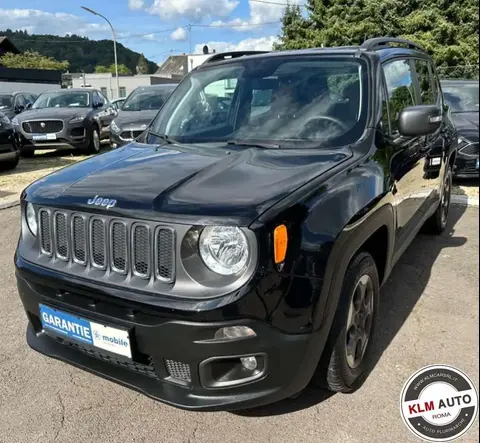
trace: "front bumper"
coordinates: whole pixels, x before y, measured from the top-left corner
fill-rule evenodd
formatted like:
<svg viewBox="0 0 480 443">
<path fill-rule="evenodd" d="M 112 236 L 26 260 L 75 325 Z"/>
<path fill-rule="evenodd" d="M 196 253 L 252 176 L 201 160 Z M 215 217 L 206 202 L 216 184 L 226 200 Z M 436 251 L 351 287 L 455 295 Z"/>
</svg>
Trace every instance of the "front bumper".
<svg viewBox="0 0 480 443">
<path fill-rule="evenodd" d="M 27 148 L 42 149 L 60 149 L 64 148 L 85 149 L 88 147 L 89 143 L 91 128 L 87 127 L 86 122 L 74 123 L 69 123 L 68 121 L 64 121 L 63 128 L 61 131 L 53 133 L 55 138 L 51 140 L 34 140 L 34 134 L 25 132 L 21 124 L 16 127 L 16 131 L 19 144 L 23 147 Z"/>
<path fill-rule="evenodd" d="M 231 410 L 249 408 L 277 401 L 297 393 L 308 384 L 317 365 L 326 338 L 317 333 L 299 334 L 286 334 L 259 320 L 241 318 L 235 321 L 186 321 L 184 312 L 176 316 L 172 309 L 168 315 L 157 312 L 151 307 L 124 302 L 119 299 L 106 300 L 93 292 L 87 297 L 82 290 L 76 293 L 61 289 L 62 285 L 59 280 L 52 282 L 23 269 L 17 257 L 17 284 L 20 296 L 29 319 L 27 341 L 31 348 L 43 354 L 58 359 L 135 390 L 155 399 L 180 408 L 194 410 Z M 84 345 L 63 341 L 48 334 L 43 330 L 39 318 L 39 303 L 103 324 L 129 329 L 133 353 L 133 361 L 125 361 Z M 216 387 L 212 375 L 223 369 L 218 360 L 211 364 L 211 359 L 228 357 L 227 366 L 241 357 L 257 355 L 265 362 L 265 369 L 258 379 L 234 386 Z M 247 325 L 257 333 L 256 337 L 232 341 L 212 341 L 215 331 L 227 325 Z M 209 318 L 217 318 L 228 306 L 207 313 Z M 199 319 L 193 312 L 189 316 L 192 320 Z"/>
<path fill-rule="evenodd" d="M 131 125 L 123 128 L 122 127 L 120 132 L 115 132 L 110 129 L 109 132 L 110 143 L 111 147 L 115 148 L 120 147 L 132 142 L 143 133 L 146 129 L 146 125 L 134 126 Z"/>
</svg>

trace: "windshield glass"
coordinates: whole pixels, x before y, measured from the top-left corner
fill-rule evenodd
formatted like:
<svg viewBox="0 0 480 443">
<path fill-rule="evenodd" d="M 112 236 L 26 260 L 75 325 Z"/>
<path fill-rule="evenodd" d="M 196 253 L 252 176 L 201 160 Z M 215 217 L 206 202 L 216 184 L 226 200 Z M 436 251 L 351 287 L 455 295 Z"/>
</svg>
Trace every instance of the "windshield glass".
<svg viewBox="0 0 480 443">
<path fill-rule="evenodd" d="M 193 72 L 177 88 L 155 119 L 152 126 L 152 132 L 170 137 L 181 143 L 223 142 L 233 139 L 237 142 L 272 141 L 283 147 L 287 145 L 303 147 L 298 141 L 312 142 L 316 146 L 324 144 L 328 146 L 343 145 L 356 142 L 365 129 L 367 112 L 366 67 L 363 61 L 340 57 L 270 57 L 261 59 L 241 58 L 232 64 L 213 66 Z"/>
<path fill-rule="evenodd" d="M 159 110 L 172 92 L 174 88 L 172 87 L 164 87 L 158 88 L 138 88 L 132 92 L 122 105 L 122 110 L 126 111 Z"/>
<path fill-rule="evenodd" d="M 54 91 L 56 92 L 47 92 L 40 95 L 32 106 L 33 109 L 48 108 L 62 108 L 66 107 L 85 108 L 90 106 L 90 97 L 88 92 Z"/>
<path fill-rule="evenodd" d="M 11 109 L 13 105 L 12 96 L 10 95 L 0 95 L 0 110 L 3 109 Z"/>
<path fill-rule="evenodd" d="M 442 86 L 445 101 L 451 108 L 452 112 L 479 112 L 479 87 L 478 83 L 466 83 L 468 84 L 446 85 Z"/>
</svg>

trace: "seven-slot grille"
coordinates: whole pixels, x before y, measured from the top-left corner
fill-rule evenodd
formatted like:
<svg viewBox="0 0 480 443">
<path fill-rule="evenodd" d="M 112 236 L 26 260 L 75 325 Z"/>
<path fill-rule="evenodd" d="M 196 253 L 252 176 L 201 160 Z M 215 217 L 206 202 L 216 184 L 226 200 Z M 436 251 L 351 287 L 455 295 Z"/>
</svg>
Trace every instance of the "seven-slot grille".
<svg viewBox="0 0 480 443">
<path fill-rule="evenodd" d="M 46 120 L 44 121 L 26 121 L 22 123 L 23 130 L 27 133 L 54 133 L 62 131 L 64 124 L 62 120 Z"/>
<path fill-rule="evenodd" d="M 41 252 L 46 255 L 55 257 L 63 261 L 71 261 L 84 266 L 91 266 L 97 269 L 126 275 L 131 273 L 138 277 L 145 279 L 154 278 L 163 282 L 170 283 L 174 281 L 175 271 L 175 237 L 173 229 L 163 226 L 153 226 L 149 224 L 139 222 L 129 223 L 125 220 L 117 219 L 108 220 L 100 216 L 74 213 L 69 215 L 68 212 L 39 208 L 39 227 Z"/>
</svg>

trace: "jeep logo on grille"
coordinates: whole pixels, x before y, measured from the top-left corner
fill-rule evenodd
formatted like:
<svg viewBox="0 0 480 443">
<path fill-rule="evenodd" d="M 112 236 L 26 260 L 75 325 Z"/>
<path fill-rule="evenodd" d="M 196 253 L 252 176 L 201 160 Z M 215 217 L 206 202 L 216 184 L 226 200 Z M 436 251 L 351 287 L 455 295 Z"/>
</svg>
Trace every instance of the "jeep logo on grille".
<svg viewBox="0 0 480 443">
<path fill-rule="evenodd" d="M 117 202 L 115 199 L 104 198 L 97 195 L 96 196 L 88 200 L 87 203 L 89 205 L 101 206 L 106 208 L 109 209 L 115 206 Z"/>
</svg>

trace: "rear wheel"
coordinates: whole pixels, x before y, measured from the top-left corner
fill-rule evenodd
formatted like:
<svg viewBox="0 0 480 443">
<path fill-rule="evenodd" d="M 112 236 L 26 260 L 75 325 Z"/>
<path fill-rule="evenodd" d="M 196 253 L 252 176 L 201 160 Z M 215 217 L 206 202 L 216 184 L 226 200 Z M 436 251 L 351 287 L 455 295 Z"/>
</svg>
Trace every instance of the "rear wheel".
<svg viewBox="0 0 480 443">
<path fill-rule="evenodd" d="M 375 262 L 370 254 L 362 252 L 355 257 L 350 264 L 345 275 L 339 306 L 332 327 L 326 349 L 326 354 L 322 359 L 321 366 L 317 372 L 315 382 L 333 392 L 349 393 L 361 386 L 368 373 L 369 366 L 378 314 L 380 289 L 378 273 Z"/>
<path fill-rule="evenodd" d="M 451 203 L 451 196 L 453 181 L 453 175 L 451 166 L 450 165 L 445 173 L 441 196 L 440 203 L 436 211 L 426 222 L 425 227 L 427 232 L 436 235 L 442 234 L 446 227 Z"/>
<path fill-rule="evenodd" d="M 100 152 L 100 148 L 101 146 L 100 141 L 100 137 L 98 129 L 96 126 L 93 126 L 90 137 L 89 145 L 87 150 L 89 154 L 96 154 Z"/>
<path fill-rule="evenodd" d="M 14 169 L 18 165 L 20 157 L 20 155 L 17 155 L 14 159 L 3 162 L 0 163 L 0 170 L 1 170 L 5 171 Z"/>
</svg>

